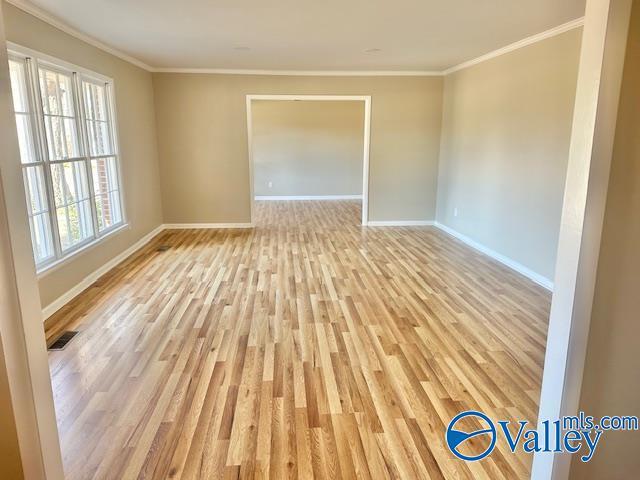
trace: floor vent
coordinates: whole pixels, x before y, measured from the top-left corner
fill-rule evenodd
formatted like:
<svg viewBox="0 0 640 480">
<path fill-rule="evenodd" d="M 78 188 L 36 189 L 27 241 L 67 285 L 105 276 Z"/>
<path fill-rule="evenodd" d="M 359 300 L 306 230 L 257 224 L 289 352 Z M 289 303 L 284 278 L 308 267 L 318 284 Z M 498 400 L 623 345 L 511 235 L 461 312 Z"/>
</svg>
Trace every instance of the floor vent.
<svg viewBox="0 0 640 480">
<path fill-rule="evenodd" d="M 63 350 L 67 345 L 79 332 L 77 331 L 66 331 L 50 346 L 48 350 Z"/>
<path fill-rule="evenodd" d="M 170 246 L 166 245 L 162 245 L 158 247 L 156 251 L 159 252 L 164 252 L 170 249 Z"/>
</svg>

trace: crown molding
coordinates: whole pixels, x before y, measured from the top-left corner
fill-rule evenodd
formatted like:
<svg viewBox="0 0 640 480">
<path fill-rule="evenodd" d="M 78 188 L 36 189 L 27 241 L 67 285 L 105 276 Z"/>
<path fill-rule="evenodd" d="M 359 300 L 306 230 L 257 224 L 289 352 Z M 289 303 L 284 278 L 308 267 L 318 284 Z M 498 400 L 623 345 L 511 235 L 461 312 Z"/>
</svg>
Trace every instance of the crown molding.
<svg viewBox="0 0 640 480">
<path fill-rule="evenodd" d="M 447 75 L 497 57 L 516 50 L 541 41 L 553 37 L 584 25 L 584 17 L 579 18 L 558 26 L 535 35 L 528 37 L 516 42 L 473 59 L 469 60 L 447 69 L 442 72 L 443 75 Z"/>
<path fill-rule="evenodd" d="M 154 70 L 152 67 L 138 59 L 108 45 L 76 29 L 37 6 L 26 0 L 5 0 L 10 4 L 23 11 L 56 28 L 66 33 L 95 47 L 143 69 L 150 72 Z"/>
<path fill-rule="evenodd" d="M 155 68 L 151 71 L 158 73 L 206 74 L 252 75 L 279 76 L 442 76 L 444 72 L 438 71 L 415 71 L 393 70 L 378 70 L 374 71 L 366 70 L 286 70 L 232 69 L 200 68 Z"/>
<path fill-rule="evenodd" d="M 110 46 L 74 28 L 27 0 L 5 0 L 10 4 L 56 28 L 74 37 L 147 71 L 155 73 L 208 74 L 241 75 L 286 76 L 328 76 L 333 77 L 340 76 L 361 77 L 372 76 L 445 76 L 458 71 L 497 57 L 535 43 L 555 36 L 584 25 L 584 17 L 579 18 L 516 42 L 478 57 L 441 71 L 415 70 L 280 70 L 256 69 L 191 68 L 153 67 L 136 58 Z"/>
</svg>

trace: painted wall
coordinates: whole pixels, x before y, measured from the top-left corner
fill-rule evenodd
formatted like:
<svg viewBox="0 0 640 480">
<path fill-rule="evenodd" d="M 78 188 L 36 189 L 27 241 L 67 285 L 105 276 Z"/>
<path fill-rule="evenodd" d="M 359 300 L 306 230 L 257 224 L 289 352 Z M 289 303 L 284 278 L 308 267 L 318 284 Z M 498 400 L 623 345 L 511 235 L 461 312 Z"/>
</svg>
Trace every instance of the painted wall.
<svg viewBox="0 0 640 480">
<path fill-rule="evenodd" d="M 260 196 L 335 195 L 361 195 L 363 183 L 364 115 L 364 101 L 267 101 L 257 100 L 252 102 L 252 147 L 254 166 L 254 194 Z"/>
<path fill-rule="evenodd" d="M 597 418 L 607 415 L 640 415 L 640 386 L 637 381 L 640 370 L 640 356 L 638 352 L 638 340 L 640 336 L 640 291 L 640 93 L 640 2 L 634 2 L 632 11 L 617 122 L 602 238 L 580 404 L 580 409 Z M 570 479 L 583 480 L 629 478 L 640 469 L 640 435 L 636 432 L 605 432 L 594 457 L 589 463 L 581 463 L 576 455 L 572 460 Z"/>
<path fill-rule="evenodd" d="M 130 228 L 119 232 L 93 248 L 77 255 L 66 264 L 40 279 L 40 292 L 42 307 L 46 306 L 111 259 L 126 249 L 162 223 L 162 212 L 158 164 L 152 77 L 150 73 L 66 34 L 5 2 L 3 6 L 7 40 L 61 59 L 113 78 L 115 83 L 115 90 L 122 172 L 126 212 Z"/>
<path fill-rule="evenodd" d="M 14 414 L 7 373 L 2 343 L 2 339 L 0 336 L 0 433 L 0 457 L 2 460 L 0 463 L 0 478 L 13 479 L 18 480 L 23 478 L 23 473 Z"/>
<path fill-rule="evenodd" d="M 247 147 L 246 94 L 289 94 L 372 95 L 369 216 L 371 220 L 433 220 L 435 215 L 437 170 L 440 143 L 441 109 L 443 79 L 439 77 L 313 77 L 154 73 L 154 80 L 164 215 L 166 223 L 205 223 L 250 222 L 250 181 Z"/>
<path fill-rule="evenodd" d="M 439 173 L 437 221 L 552 281 L 554 272 L 571 128 L 582 29 L 575 29 L 446 76 L 444 89 L 443 130 Z"/>
</svg>

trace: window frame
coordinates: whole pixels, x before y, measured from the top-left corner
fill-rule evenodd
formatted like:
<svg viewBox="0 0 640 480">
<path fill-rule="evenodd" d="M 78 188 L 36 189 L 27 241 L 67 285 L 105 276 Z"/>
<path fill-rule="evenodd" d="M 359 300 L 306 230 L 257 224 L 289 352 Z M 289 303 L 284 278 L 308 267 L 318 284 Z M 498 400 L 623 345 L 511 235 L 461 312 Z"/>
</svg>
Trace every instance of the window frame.
<svg viewBox="0 0 640 480">
<path fill-rule="evenodd" d="M 24 163 L 18 158 L 23 175 L 27 167 L 41 166 L 43 171 L 49 220 L 49 227 L 52 238 L 53 255 L 39 263 L 36 260 L 36 271 L 39 278 L 61 266 L 77 255 L 101 243 L 116 233 L 129 228 L 124 192 L 125 187 L 122 175 L 114 81 L 109 77 L 59 59 L 7 41 L 9 60 L 21 62 L 24 66 L 25 79 L 28 102 L 31 131 L 35 158 L 33 163 Z M 57 164 L 63 164 L 71 162 L 83 162 L 87 179 L 88 191 L 91 216 L 92 234 L 75 244 L 63 250 L 58 223 L 51 168 Z M 40 84 L 40 68 L 57 72 L 71 77 L 74 113 L 78 140 L 79 156 L 60 159 L 50 159 Z M 117 189 L 121 220 L 100 231 L 96 201 L 96 197 L 93 179 L 92 160 L 113 158 L 118 189 Z M 91 152 L 87 128 L 87 116 L 83 88 L 84 82 L 96 84 L 105 88 L 105 102 L 108 130 L 108 137 L 112 152 L 106 155 L 91 156 Z M 25 199 L 29 199 L 29 190 L 25 179 Z"/>
</svg>

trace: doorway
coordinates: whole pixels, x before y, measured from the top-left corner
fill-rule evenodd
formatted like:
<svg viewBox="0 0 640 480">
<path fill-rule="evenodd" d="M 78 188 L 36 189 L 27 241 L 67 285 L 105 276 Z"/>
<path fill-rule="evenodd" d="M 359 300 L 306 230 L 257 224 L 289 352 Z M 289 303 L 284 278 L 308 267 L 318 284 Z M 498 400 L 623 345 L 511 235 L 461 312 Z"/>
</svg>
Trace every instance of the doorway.
<svg viewBox="0 0 640 480">
<path fill-rule="evenodd" d="M 369 161 L 371 96 L 325 95 L 247 95 L 246 100 L 251 212 L 252 225 L 256 223 L 256 201 L 275 200 L 361 200 L 361 222 L 364 227 L 368 222 Z M 361 102 L 356 110 L 346 108 L 348 103 Z M 335 116 L 331 122 L 331 102 L 336 106 Z M 361 116 L 354 127 L 354 112 Z M 355 185 L 358 181 L 358 169 L 361 173 L 361 185 Z M 324 102 L 322 109 L 314 102 Z"/>
</svg>

